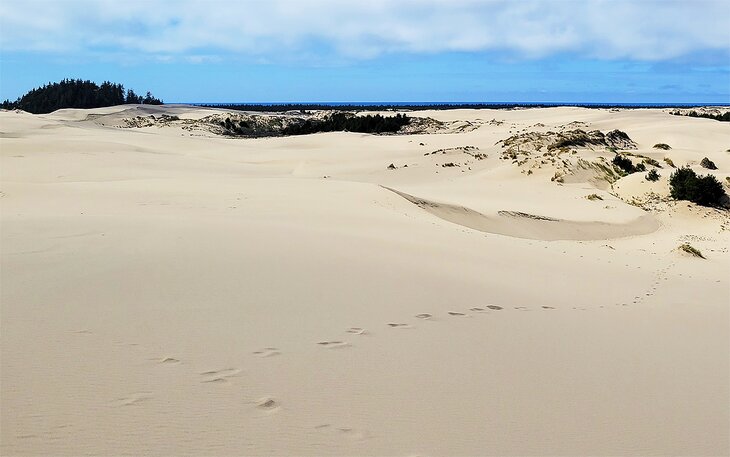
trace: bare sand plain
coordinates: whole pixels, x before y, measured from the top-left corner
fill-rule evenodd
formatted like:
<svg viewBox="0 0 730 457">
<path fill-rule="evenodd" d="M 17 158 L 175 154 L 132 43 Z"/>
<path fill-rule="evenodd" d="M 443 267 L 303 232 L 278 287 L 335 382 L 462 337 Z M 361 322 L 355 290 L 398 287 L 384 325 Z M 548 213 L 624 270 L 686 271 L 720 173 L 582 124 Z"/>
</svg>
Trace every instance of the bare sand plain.
<svg viewBox="0 0 730 457">
<path fill-rule="evenodd" d="M 724 184 L 730 173 L 730 124 L 672 115 L 660 109 L 622 110 L 570 108 L 426 111 L 409 114 L 439 120 L 441 129 L 410 135 L 371 135 L 343 132 L 255 139 L 230 138 L 189 126 L 216 111 L 180 106 L 152 108 L 126 106 L 91 110 L 62 110 L 49 115 L 0 112 L 1 453 L 7 455 L 727 455 L 730 451 L 730 221 L 726 211 L 668 200 L 669 163 L 716 175 Z M 548 148 L 549 133 L 574 130 L 624 131 L 635 143 L 633 160 L 656 159 L 661 179 L 649 183 L 641 172 L 619 178 L 602 165 L 614 154 L 604 147 Z M 136 122 L 160 114 L 178 117 L 186 125 Z M 685 242 L 702 251 L 704 260 L 676 249 Z M 719 169 L 707 171 L 698 164 L 707 155 Z M 671 150 L 654 149 L 656 143 L 670 144 Z"/>
</svg>

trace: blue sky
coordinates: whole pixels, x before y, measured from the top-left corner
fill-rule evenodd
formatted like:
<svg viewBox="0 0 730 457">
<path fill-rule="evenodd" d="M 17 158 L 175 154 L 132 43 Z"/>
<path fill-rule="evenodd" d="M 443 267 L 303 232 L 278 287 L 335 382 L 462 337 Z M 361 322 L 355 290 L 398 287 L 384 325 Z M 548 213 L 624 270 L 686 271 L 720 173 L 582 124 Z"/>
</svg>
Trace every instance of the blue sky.
<svg viewBox="0 0 730 457">
<path fill-rule="evenodd" d="M 730 103 L 730 1 L 573 0 L 405 0 L 356 2 L 328 0 L 209 1 L 3 0 L 0 4 L 0 99 L 15 99 L 31 88 L 66 77 L 119 82 L 139 92 L 149 90 L 167 102 L 458 101 L 710 103 Z"/>
</svg>

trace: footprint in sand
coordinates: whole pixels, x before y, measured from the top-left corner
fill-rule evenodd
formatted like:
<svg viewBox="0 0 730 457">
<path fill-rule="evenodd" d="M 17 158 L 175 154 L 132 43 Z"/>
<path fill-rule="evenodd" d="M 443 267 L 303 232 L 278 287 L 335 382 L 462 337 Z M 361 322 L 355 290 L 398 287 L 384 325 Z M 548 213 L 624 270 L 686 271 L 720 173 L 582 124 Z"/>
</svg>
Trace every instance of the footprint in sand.
<svg viewBox="0 0 730 457">
<path fill-rule="evenodd" d="M 272 347 L 268 347 L 257 351 L 254 351 L 253 354 L 261 358 L 266 358 L 276 356 L 281 354 L 281 352 L 277 349 L 279 348 Z"/>
<path fill-rule="evenodd" d="M 554 307 L 548 306 L 540 306 L 544 309 L 549 310 L 555 309 Z"/>
<path fill-rule="evenodd" d="M 128 396 L 120 398 L 112 402 L 112 406 L 118 407 L 129 406 L 134 406 L 151 399 L 152 397 L 151 392 L 138 392 Z"/>
<path fill-rule="evenodd" d="M 404 329 L 411 328 L 411 326 L 407 324 L 403 323 L 388 323 L 387 325 L 390 327 L 395 328 L 399 328 Z"/>
<path fill-rule="evenodd" d="M 256 408 L 264 411 L 271 412 L 277 410 L 280 406 L 278 402 L 274 399 L 270 397 L 263 397 L 256 401 Z"/>
<path fill-rule="evenodd" d="M 359 335 L 364 335 L 367 333 L 365 329 L 358 327 L 351 327 L 346 330 L 347 334 L 348 333 Z"/>
<path fill-rule="evenodd" d="M 362 440 L 367 438 L 367 434 L 363 431 L 358 430 L 348 427 L 337 427 L 337 432 L 351 439 L 358 440 Z"/>
<path fill-rule="evenodd" d="M 181 363 L 182 362 L 178 359 L 171 357 L 166 357 L 164 358 L 158 359 L 159 363 L 165 365 L 176 365 Z"/>
<path fill-rule="evenodd" d="M 432 315 L 428 313 L 420 313 L 415 315 L 416 318 L 421 319 L 427 320 L 432 318 Z"/>
<path fill-rule="evenodd" d="M 314 429 L 322 432 L 331 433 L 336 433 L 349 438 L 357 440 L 362 440 L 368 438 L 368 433 L 364 431 L 355 429 L 350 427 L 337 427 L 330 424 L 321 424 L 314 426 Z"/>
<path fill-rule="evenodd" d="M 496 305 L 487 305 L 486 307 L 493 310 L 502 310 L 503 308 L 503 307 Z"/>
<path fill-rule="evenodd" d="M 211 383 L 218 384 L 227 383 L 229 378 L 234 377 L 241 373 L 241 369 L 231 368 L 227 369 L 217 370 L 213 370 L 200 373 L 200 375 L 205 378 L 200 382 L 205 383 Z"/>
<path fill-rule="evenodd" d="M 350 346 L 349 343 L 341 341 L 321 341 L 317 343 L 319 345 L 330 349 L 343 348 Z"/>
<path fill-rule="evenodd" d="M 517 306 L 519 307 L 514 307 L 514 309 L 524 311 L 528 311 L 528 308 L 524 306 Z"/>
<path fill-rule="evenodd" d="M 474 312 L 485 312 L 486 310 L 484 308 L 480 307 L 473 307 L 469 309 Z"/>
<path fill-rule="evenodd" d="M 465 313 L 449 311 L 448 314 L 452 316 L 465 317 L 466 317 L 466 315 Z"/>
</svg>

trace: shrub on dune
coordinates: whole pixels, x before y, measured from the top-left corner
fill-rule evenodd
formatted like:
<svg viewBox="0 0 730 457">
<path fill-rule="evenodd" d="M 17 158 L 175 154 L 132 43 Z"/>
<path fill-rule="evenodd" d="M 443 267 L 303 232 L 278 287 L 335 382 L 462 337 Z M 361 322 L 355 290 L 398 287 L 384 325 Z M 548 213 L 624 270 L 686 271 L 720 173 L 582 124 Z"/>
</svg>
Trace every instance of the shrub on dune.
<svg viewBox="0 0 730 457">
<path fill-rule="evenodd" d="M 654 182 L 658 180 L 660 177 L 659 173 L 655 169 L 650 170 L 645 177 L 646 180 Z"/>
<path fill-rule="evenodd" d="M 723 202 L 727 197 L 721 184 L 714 175 L 699 176 L 692 170 L 686 166 L 675 171 L 670 177 L 670 194 L 674 199 L 681 200 L 687 200 L 703 206 L 722 206 Z"/>
<path fill-rule="evenodd" d="M 714 170 L 718 169 L 714 162 L 709 159 L 708 157 L 704 157 L 699 164 L 703 167 L 709 169 Z"/>
</svg>

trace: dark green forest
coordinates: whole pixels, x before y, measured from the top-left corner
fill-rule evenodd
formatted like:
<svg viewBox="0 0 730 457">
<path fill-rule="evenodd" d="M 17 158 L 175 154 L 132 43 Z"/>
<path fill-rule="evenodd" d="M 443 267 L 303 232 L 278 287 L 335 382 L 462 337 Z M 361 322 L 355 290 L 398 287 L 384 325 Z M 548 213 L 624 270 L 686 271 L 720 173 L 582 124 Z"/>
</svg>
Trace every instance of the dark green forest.
<svg viewBox="0 0 730 457">
<path fill-rule="evenodd" d="M 297 119 L 279 131 L 273 131 L 264 127 L 253 125 L 246 121 L 232 121 L 230 117 L 220 122 L 220 126 L 224 128 L 227 135 L 253 137 L 279 135 L 304 135 L 322 132 L 342 131 L 377 134 L 386 133 L 396 133 L 404 126 L 409 124 L 411 119 L 404 114 L 396 114 L 395 116 L 369 115 L 356 116 L 351 113 L 336 112 L 322 119 Z"/>
<path fill-rule="evenodd" d="M 124 86 L 106 81 L 99 85 L 89 80 L 71 79 L 65 79 L 57 83 L 49 83 L 41 87 L 33 89 L 13 102 L 6 100 L 2 103 L 2 109 L 20 109 L 35 114 L 42 114 L 49 113 L 61 108 L 94 108 L 126 104 L 143 104 L 158 105 L 163 104 L 162 100 L 156 98 L 148 91 L 145 96 L 138 95 L 131 89 L 125 91 Z"/>
<path fill-rule="evenodd" d="M 323 120 L 307 120 L 300 124 L 291 124 L 281 132 L 285 135 L 299 135 L 323 132 L 340 131 L 345 131 L 363 133 L 394 133 L 399 131 L 402 126 L 409 124 L 410 118 L 403 114 L 397 114 L 394 116 L 385 117 L 379 114 L 373 115 L 357 116 L 353 116 L 342 113 L 336 113 Z"/>
</svg>

